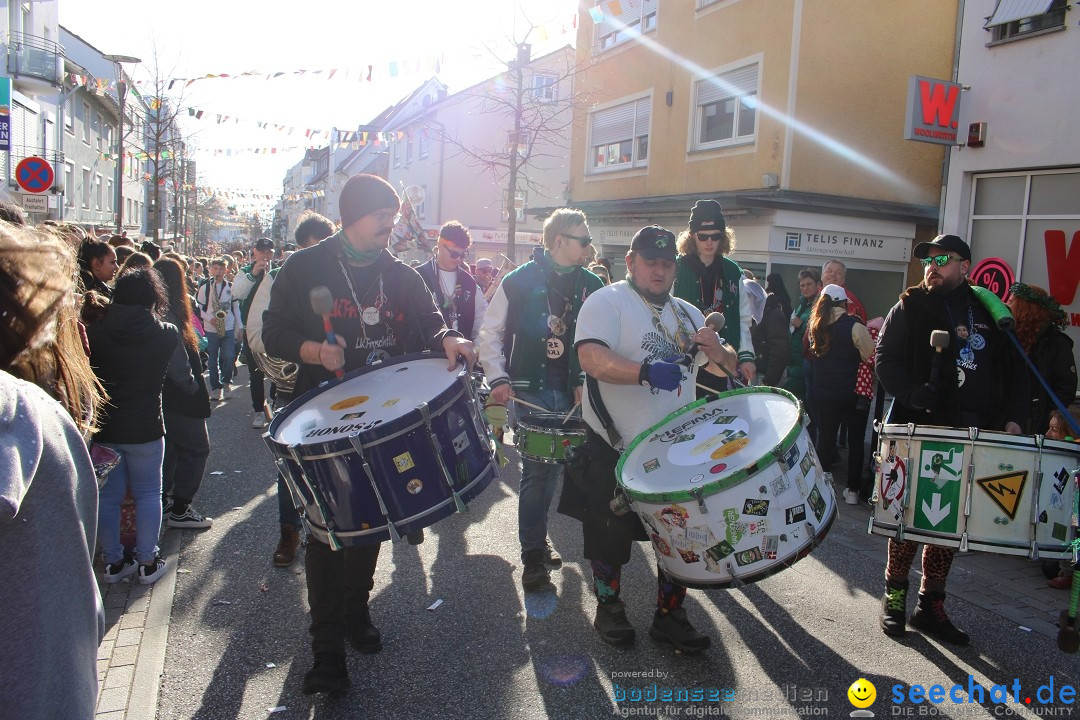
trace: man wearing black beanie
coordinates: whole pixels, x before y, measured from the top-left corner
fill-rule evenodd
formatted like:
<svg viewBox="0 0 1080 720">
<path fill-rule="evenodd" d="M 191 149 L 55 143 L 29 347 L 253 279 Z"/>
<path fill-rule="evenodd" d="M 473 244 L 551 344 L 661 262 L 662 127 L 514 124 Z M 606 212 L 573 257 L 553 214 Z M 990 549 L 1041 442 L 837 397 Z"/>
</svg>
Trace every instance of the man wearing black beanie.
<svg viewBox="0 0 1080 720">
<path fill-rule="evenodd" d="M 355 175 L 347 181 L 340 195 L 341 230 L 317 244 L 294 253 L 279 272 L 272 287 L 269 306 L 263 317 L 263 341 L 267 355 L 299 363 L 294 393 L 297 397 L 335 376 L 336 371 L 346 372 L 407 353 L 428 350 L 445 352 L 454 370 L 460 357 L 471 366 L 475 359 L 472 343 L 446 327 L 429 290 L 417 272 L 394 257 L 386 248 L 399 208 L 399 199 L 388 182 L 374 175 Z M 312 534 L 309 538 L 305 559 L 314 664 L 302 682 L 304 694 L 343 692 L 349 685 L 345 659 L 345 640 L 363 654 L 381 651 L 381 633 L 372 623 L 368 608 L 380 544 L 349 545 L 336 552 Z M 326 287 L 334 301 L 329 319 L 337 342 L 327 342 L 322 317 L 313 310 L 309 294 L 314 287 Z"/>
</svg>

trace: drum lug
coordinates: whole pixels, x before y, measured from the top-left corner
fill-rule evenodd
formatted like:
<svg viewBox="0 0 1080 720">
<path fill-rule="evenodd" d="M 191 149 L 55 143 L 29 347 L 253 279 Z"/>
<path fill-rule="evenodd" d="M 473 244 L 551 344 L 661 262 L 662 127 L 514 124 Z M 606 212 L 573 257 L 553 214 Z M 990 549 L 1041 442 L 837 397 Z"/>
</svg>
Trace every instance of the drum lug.
<svg viewBox="0 0 1080 720">
<path fill-rule="evenodd" d="M 396 543 L 401 540 L 401 536 L 389 514 L 388 509 L 385 503 L 365 454 L 363 444 L 359 438 L 359 431 L 349 434 L 348 439 L 354 450 L 360 458 L 364 472 L 368 479 L 376 498 L 381 513 L 386 520 L 389 533 L 391 540 Z"/>
<path fill-rule="evenodd" d="M 959 552 L 966 553 L 969 551 L 968 535 L 966 531 L 962 534 L 959 546 Z"/>
<path fill-rule="evenodd" d="M 1033 540 L 1030 547 L 1029 554 L 1029 559 L 1033 561 L 1039 561 L 1039 552 L 1037 542 Z"/>
<path fill-rule="evenodd" d="M 868 519 L 867 534 L 871 534 L 874 526 L 874 517 L 872 513 Z"/>
<path fill-rule="evenodd" d="M 342 549 L 342 545 L 338 538 L 334 527 L 335 523 L 324 498 L 321 490 L 317 484 L 305 479 L 326 524 L 328 544 L 334 552 Z M 306 473 L 299 454 L 298 444 L 288 445 L 288 450 L 302 473 Z"/>
<path fill-rule="evenodd" d="M 689 491 L 692 496 L 696 499 L 700 513 L 704 515 L 709 513 L 704 500 L 704 488 L 697 488 Z"/>
<path fill-rule="evenodd" d="M 903 522 L 898 524 L 896 535 L 896 539 L 897 542 L 905 542 L 905 526 Z"/>
<path fill-rule="evenodd" d="M 457 513 L 463 513 L 467 512 L 467 507 L 461 499 L 454 485 L 453 479 L 443 457 L 441 448 L 437 442 L 431 424 L 429 404 L 425 402 L 417 406 L 427 430 L 426 435 L 433 453 L 437 461 L 445 482 L 452 495 Z"/>
<path fill-rule="evenodd" d="M 275 461 L 278 471 L 285 480 L 285 484 L 290 494 L 290 497 L 294 506 L 301 515 L 305 515 L 304 503 L 297 497 L 297 493 L 290 481 L 290 472 L 286 462 L 283 458 L 277 457 Z"/>
<path fill-rule="evenodd" d="M 746 585 L 736 574 L 730 561 L 726 563 L 728 573 L 732 579 L 730 585 L 732 589 L 742 588 Z"/>
<path fill-rule="evenodd" d="M 872 425 L 874 432 L 880 435 L 883 424 L 880 420 L 875 419 Z"/>
</svg>

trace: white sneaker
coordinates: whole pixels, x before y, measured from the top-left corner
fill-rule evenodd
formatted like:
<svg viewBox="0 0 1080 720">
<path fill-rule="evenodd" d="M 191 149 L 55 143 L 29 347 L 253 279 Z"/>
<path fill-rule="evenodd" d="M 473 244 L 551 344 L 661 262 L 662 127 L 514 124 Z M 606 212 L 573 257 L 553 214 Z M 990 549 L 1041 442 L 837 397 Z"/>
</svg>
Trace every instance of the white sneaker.
<svg viewBox="0 0 1080 720">
<path fill-rule="evenodd" d="M 223 400 L 225 396 L 223 387 L 211 392 L 211 399 L 219 402 Z"/>
<path fill-rule="evenodd" d="M 147 585 L 151 584 L 164 575 L 167 569 L 166 562 L 158 554 L 149 565 L 139 565 L 138 572 L 138 576 L 140 584 Z"/>
<path fill-rule="evenodd" d="M 859 505 L 859 493 L 855 490 L 845 489 L 843 492 L 843 497 L 846 504 L 851 505 Z"/>
<path fill-rule="evenodd" d="M 251 427 L 257 429 L 264 429 L 267 425 L 266 419 L 264 413 L 260 411 L 254 411 L 252 415 Z"/>
</svg>

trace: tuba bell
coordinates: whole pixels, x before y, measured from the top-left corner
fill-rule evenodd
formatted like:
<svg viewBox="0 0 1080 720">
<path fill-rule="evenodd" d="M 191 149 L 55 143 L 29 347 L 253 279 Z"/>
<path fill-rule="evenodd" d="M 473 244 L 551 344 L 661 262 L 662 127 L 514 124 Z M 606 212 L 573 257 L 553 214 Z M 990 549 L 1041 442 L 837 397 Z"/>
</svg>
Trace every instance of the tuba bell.
<svg viewBox="0 0 1080 720">
<path fill-rule="evenodd" d="M 252 350 L 252 354 L 256 362 L 265 375 L 282 391 L 289 394 L 293 392 L 299 367 L 297 363 L 270 356 L 263 352 Z"/>
</svg>

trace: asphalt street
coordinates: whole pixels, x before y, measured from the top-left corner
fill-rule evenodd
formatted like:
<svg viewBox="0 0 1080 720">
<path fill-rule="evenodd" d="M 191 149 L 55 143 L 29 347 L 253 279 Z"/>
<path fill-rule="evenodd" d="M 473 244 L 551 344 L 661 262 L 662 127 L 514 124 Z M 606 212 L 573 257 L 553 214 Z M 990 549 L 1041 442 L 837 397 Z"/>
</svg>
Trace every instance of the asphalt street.
<svg viewBox="0 0 1080 720">
<path fill-rule="evenodd" d="M 647 636 L 655 601 L 655 564 L 652 548 L 640 544 L 623 575 L 623 596 L 639 639 L 629 648 L 608 647 L 591 629 L 595 605 L 577 522 L 553 513 L 550 534 L 566 564 L 552 574 L 553 590 L 524 594 L 520 585 L 517 522 L 518 453 L 509 448 L 511 463 L 468 509 L 429 528 L 423 545 L 383 544 L 371 607 L 374 620 L 383 632 L 384 650 L 378 655 L 348 655 L 352 689 L 341 697 L 305 697 L 299 689 L 311 662 L 302 557 L 288 569 L 274 568 L 271 559 L 278 533 L 274 469 L 259 430 L 249 428 L 251 404 L 246 384 L 217 406 L 209 423 L 212 452 L 196 507 L 215 519 L 212 530 L 183 532 L 158 710 L 160 720 L 228 718 L 471 718 L 711 717 L 847 717 L 855 709 L 846 694 L 851 683 L 863 677 L 875 685 L 878 698 L 869 709 L 879 718 L 934 713 L 946 717 L 1061 716 L 1080 715 L 1072 704 L 1041 707 L 1035 693 L 1053 677 L 1055 692 L 1080 682 L 1080 656 L 1061 654 L 1048 634 L 1028 631 L 1002 614 L 955 597 L 947 603 L 953 620 L 972 634 L 972 646 L 955 649 L 913 633 L 898 641 L 884 637 L 878 628 L 885 539 L 865 534 L 869 506 L 843 506 L 829 536 L 808 558 L 769 579 L 736 589 L 690 590 L 686 605 L 693 623 L 713 638 L 712 648 L 700 656 L 683 656 Z M 893 702 L 915 685 L 968 686 L 970 677 L 987 688 L 983 704 Z M 1019 682 L 1019 703 L 995 707 L 989 688 Z M 672 701 L 632 700 L 637 693 L 672 690 Z M 675 701 L 681 687 L 690 699 Z"/>
</svg>

